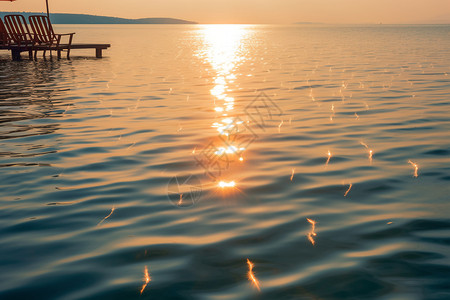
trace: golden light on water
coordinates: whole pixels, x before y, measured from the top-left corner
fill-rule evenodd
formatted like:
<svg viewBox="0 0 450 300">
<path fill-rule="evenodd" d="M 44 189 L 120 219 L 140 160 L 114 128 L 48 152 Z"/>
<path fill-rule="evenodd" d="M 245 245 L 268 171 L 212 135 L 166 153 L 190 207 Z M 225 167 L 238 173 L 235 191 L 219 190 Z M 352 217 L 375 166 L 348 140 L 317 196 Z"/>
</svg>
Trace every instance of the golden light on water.
<svg viewBox="0 0 450 300">
<path fill-rule="evenodd" d="M 391 260 L 412 252 L 417 245 L 445 251 L 440 243 L 445 232 L 421 232 L 422 227 L 436 227 L 435 219 L 444 218 L 446 169 L 448 158 L 446 145 L 445 96 L 450 87 L 437 73 L 450 64 L 412 50 L 411 57 L 425 61 L 435 60 L 440 69 L 420 75 L 410 60 L 388 55 L 378 47 L 385 45 L 378 40 L 366 44 L 376 25 L 360 30 L 355 27 L 333 27 L 329 32 L 322 26 L 288 26 L 287 31 L 278 26 L 255 26 L 248 40 L 245 28 L 215 26 L 188 25 L 179 30 L 138 26 L 133 30 L 155 47 L 114 48 L 110 59 L 59 61 L 55 64 L 11 63 L 12 69 L 2 75 L 10 87 L 3 93 L 12 104 L 5 127 L 5 145 L 1 157 L 5 178 L 12 178 L 3 183 L 5 237 L 16 244 L 3 244 L 7 259 L 20 262 L 21 256 L 49 249 L 55 257 L 38 264 L 28 264 L 28 258 L 10 269 L 8 281 L 21 284 L 13 290 L 27 289 L 27 284 L 45 272 L 73 278 L 72 290 L 64 289 L 61 299 L 78 293 L 90 298 L 131 293 L 137 298 L 162 299 L 171 295 L 189 298 L 262 298 L 281 299 L 289 294 L 309 298 L 340 293 L 342 275 L 349 277 L 347 290 L 365 296 L 373 294 L 370 287 L 388 287 L 386 298 L 413 294 L 417 289 L 405 290 L 405 280 L 419 282 L 425 276 L 408 276 L 409 264 L 392 276 L 384 271 L 385 263 L 373 264 L 379 259 Z M 414 29 L 379 26 L 383 40 L 401 33 L 414 39 Z M 60 218 L 75 220 L 53 230 L 41 230 L 38 235 L 18 227 L 49 226 Z M 382 81 L 397 71 L 401 65 L 408 69 L 386 92 L 381 91 Z M 80 291 L 79 273 L 94 274 L 100 284 Z M 355 273 L 369 276 L 368 289 L 363 289 L 351 283 Z M 422 225 L 407 231 L 413 238 L 395 235 L 416 220 Z M 112 69 L 119 73 L 109 92 L 103 91 Z M 65 251 L 54 251 L 55 240 L 77 246 Z M 110 259 L 120 260 L 120 268 L 97 268 Z M 132 31 L 121 30 L 112 41 L 131 40 L 125 35 Z M 59 198 L 74 198 L 72 203 L 47 203 Z M 23 87 L 17 79 L 23 72 L 30 72 Z M 418 44 L 407 38 L 400 43 L 418 49 Z M 395 54 L 411 55 L 394 43 Z M 326 292 L 323 286 L 331 277 L 336 280 Z M 366 81 L 366 90 L 358 90 L 358 79 Z M 408 76 L 418 87 L 411 88 L 404 82 Z M 63 168 L 67 170 L 62 178 L 51 177 Z M 364 100 L 374 109 L 365 113 Z M 203 154 L 209 167 L 199 165 Z M 260 108 L 261 115 L 254 114 L 249 108 Z M 62 123 L 58 118 L 62 111 L 67 114 Z M 88 73 L 93 76 L 92 83 L 86 83 Z M 434 47 L 433 52 L 443 54 L 442 49 Z M 384 74 L 380 68 L 383 64 L 389 69 Z M 271 104 L 279 106 L 281 112 L 272 109 Z M 418 94 L 415 99 L 406 98 L 413 93 Z M 115 217 L 115 204 L 121 207 Z M 55 185 L 67 190 L 54 191 Z M 327 119 L 335 115 L 334 124 Z M 417 179 L 420 166 L 422 178 Z"/>
<path fill-rule="evenodd" d="M 335 115 L 335 107 L 333 103 L 331 106 L 331 114 L 329 118 L 330 118 L 330 122 L 331 120 L 332 122 Z"/>
<path fill-rule="evenodd" d="M 225 181 L 221 181 L 218 183 L 218 187 L 223 188 L 234 188 L 236 185 L 235 181 L 231 181 L 227 182 Z"/>
<path fill-rule="evenodd" d="M 218 71 L 218 75 L 227 77 L 231 74 L 236 65 L 242 58 L 242 57 L 236 54 L 239 50 L 241 46 L 241 42 L 249 32 L 246 25 L 205 25 L 201 27 L 201 33 L 206 44 L 207 54 L 207 59 L 215 70 Z"/>
<path fill-rule="evenodd" d="M 115 209 L 115 207 L 113 206 L 110 213 L 100 221 L 97 225 L 98 226 L 99 226 L 107 219 L 112 215 Z"/>
<path fill-rule="evenodd" d="M 247 274 L 249 282 L 250 280 L 254 286 L 260 291 L 260 284 L 253 271 L 254 264 L 248 259 L 247 260 L 248 268 L 249 270 Z"/>
<path fill-rule="evenodd" d="M 281 130 L 281 126 L 282 126 L 284 122 L 282 119 L 280 123 L 278 126 L 278 131 L 280 134 Z"/>
<path fill-rule="evenodd" d="M 316 221 L 311 219 L 307 218 L 307 220 L 312 226 L 311 230 L 307 235 L 308 239 L 314 247 L 315 244 L 315 242 L 314 238 L 317 234 L 316 235 L 315 229 Z"/>
<path fill-rule="evenodd" d="M 407 162 L 410 163 L 414 168 L 414 175 L 413 175 L 416 179 L 418 176 L 418 169 L 419 169 L 418 165 L 410 160 Z"/>
<path fill-rule="evenodd" d="M 332 156 L 331 152 L 329 151 L 331 150 L 328 150 L 327 155 L 328 157 L 325 165 L 328 166 L 330 160 Z"/>
<path fill-rule="evenodd" d="M 151 280 L 151 278 L 148 271 L 148 267 L 146 266 L 145 265 L 144 271 L 144 275 L 143 279 L 144 283 L 140 291 L 141 296 L 143 292 L 148 284 Z"/>
<path fill-rule="evenodd" d="M 237 152 L 241 152 L 245 150 L 245 148 L 241 147 L 242 148 L 238 148 L 234 146 L 229 146 L 227 147 L 219 147 L 217 151 L 215 151 L 215 154 L 219 156 L 221 156 L 224 154 L 236 154 Z"/>
<path fill-rule="evenodd" d="M 368 154 L 369 162 L 372 163 L 373 155 L 373 150 L 369 148 L 369 146 L 365 143 L 362 141 L 360 141 L 360 144 L 364 146 L 368 151 L 369 155 Z"/>
<path fill-rule="evenodd" d="M 210 64 L 216 73 L 214 80 L 214 86 L 210 91 L 211 95 L 215 97 L 215 106 L 214 110 L 224 116 L 229 112 L 234 110 L 235 99 L 227 94 L 230 91 L 229 84 L 233 83 L 236 78 L 235 69 L 244 59 L 244 51 L 242 45 L 242 41 L 248 33 L 246 26 L 240 25 L 206 25 L 202 27 L 201 31 L 205 45 L 204 57 Z M 228 126 L 229 124 L 225 123 L 217 126 L 220 133 L 219 128 Z"/>
<path fill-rule="evenodd" d="M 352 182 L 351 184 L 350 182 L 349 187 L 346 192 L 345 191 L 344 197 L 346 197 L 350 191 L 352 187 Z"/>
<path fill-rule="evenodd" d="M 200 27 L 200 32 L 203 43 L 199 55 L 205 62 L 210 64 L 214 73 L 212 81 L 213 86 L 210 90 L 212 101 L 214 117 L 214 121 L 211 125 L 221 137 L 221 141 L 215 141 L 214 144 L 215 149 L 213 153 L 222 160 L 228 162 L 244 162 L 243 153 L 246 149 L 237 143 L 234 138 L 239 132 L 244 121 L 237 118 L 240 112 L 235 112 L 235 98 L 229 94 L 234 92 L 236 88 L 235 80 L 239 74 L 237 70 L 246 58 L 248 54 L 244 41 L 247 40 L 251 30 L 245 25 L 205 25 Z M 216 185 L 222 189 L 234 188 L 236 184 L 235 181 L 221 181 Z M 228 172 L 229 165 L 225 168 Z"/>
</svg>

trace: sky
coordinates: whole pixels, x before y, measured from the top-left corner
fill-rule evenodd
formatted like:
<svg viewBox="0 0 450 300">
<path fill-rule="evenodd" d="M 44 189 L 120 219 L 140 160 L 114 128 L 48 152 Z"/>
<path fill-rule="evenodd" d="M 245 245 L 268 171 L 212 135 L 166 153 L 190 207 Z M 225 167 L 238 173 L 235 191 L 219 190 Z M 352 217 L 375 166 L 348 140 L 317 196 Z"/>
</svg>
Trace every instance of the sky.
<svg viewBox="0 0 450 300">
<path fill-rule="evenodd" d="M 450 24 L 450 0 L 49 0 L 50 11 L 56 13 L 79 13 L 130 18 L 161 17 L 168 17 L 177 18 L 204 23 L 226 23 L 263 24 L 267 23 L 286 24 L 299 22 L 340 23 L 382 23 L 387 24 L 410 23 L 443 23 Z M 36 12 L 45 10 L 45 0 L 18 0 L 12 3 L 0 1 L 0 11 L 29 11 Z"/>
</svg>

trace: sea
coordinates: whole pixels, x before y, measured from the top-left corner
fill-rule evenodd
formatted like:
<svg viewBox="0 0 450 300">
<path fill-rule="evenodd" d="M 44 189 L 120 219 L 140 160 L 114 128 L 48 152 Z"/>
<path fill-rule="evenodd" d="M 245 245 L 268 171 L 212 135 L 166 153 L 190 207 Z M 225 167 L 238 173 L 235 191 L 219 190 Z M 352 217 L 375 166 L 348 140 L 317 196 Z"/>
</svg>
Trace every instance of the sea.
<svg viewBox="0 0 450 300">
<path fill-rule="evenodd" d="M 431 300 L 450 299 L 450 25 L 56 25 L 57 33 L 76 32 L 73 43 L 110 43 L 99 60 L 93 50 L 72 50 L 70 59 L 38 55 L 37 59 L 12 61 L 8 51 L 0 50 L 0 299 L 201 299 L 334 299 Z"/>
</svg>

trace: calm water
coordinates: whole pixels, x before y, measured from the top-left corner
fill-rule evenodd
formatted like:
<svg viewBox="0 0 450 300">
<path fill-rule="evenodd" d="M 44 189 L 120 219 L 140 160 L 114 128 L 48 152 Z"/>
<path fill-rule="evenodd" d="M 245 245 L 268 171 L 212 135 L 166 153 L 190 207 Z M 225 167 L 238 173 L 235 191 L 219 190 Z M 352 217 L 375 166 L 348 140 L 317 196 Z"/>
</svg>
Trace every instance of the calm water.
<svg viewBox="0 0 450 300">
<path fill-rule="evenodd" d="M 112 43 L 104 58 L 95 60 L 93 51 L 73 51 L 72 59 L 11 62 L 7 51 L 0 52 L 0 299 L 450 299 L 450 117 L 450 26 L 312 26 L 60 26 L 59 31 L 76 31 L 76 42 Z"/>
</svg>

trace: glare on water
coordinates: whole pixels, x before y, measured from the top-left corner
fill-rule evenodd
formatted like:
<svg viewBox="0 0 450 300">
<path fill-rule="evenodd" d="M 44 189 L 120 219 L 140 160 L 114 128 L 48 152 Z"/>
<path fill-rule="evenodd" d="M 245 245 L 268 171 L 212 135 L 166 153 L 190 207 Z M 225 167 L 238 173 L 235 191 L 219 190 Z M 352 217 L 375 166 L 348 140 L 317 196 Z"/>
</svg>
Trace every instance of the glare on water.
<svg viewBox="0 0 450 300">
<path fill-rule="evenodd" d="M 220 181 L 218 184 L 219 187 L 224 188 L 231 188 L 236 186 L 236 185 L 235 181 L 228 181 L 230 182 L 224 181 Z"/>
<path fill-rule="evenodd" d="M 314 238 L 317 234 L 316 235 L 315 229 L 316 221 L 311 219 L 307 218 L 307 220 L 311 225 L 311 230 L 307 235 L 308 239 L 314 247 L 315 244 L 315 242 Z"/>
<path fill-rule="evenodd" d="M 353 185 L 352 184 L 351 182 L 349 185 L 349 186 L 344 195 L 344 197 L 346 197 L 350 191 Z"/>
<path fill-rule="evenodd" d="M 325 166 L 329 166 L 328 165 L 332 156 L 332 152 L 331 154 L 330 150 L 328 150 L 327 155 L 327 160 Z"/>
<path fill-rule="evenodd" d="M 143 279 L 144 283 L 141 288 L 140 293 L 141 294 L 143 293 L 148 284 L 151 280 L 151 278 L 149 274 L 148 268 L 149 267 L 145 266 L 144 271 L 144 275 Z"/>
<path fill-rule="evenodd" d="M 97 225 L 98 226 L 99 226 L 107 219 L 112 215 L 115 209 L 115 207 L 113 206 L 110 213 L 100 221 Z"/>
<path fill-rule="evenodd" d="M 248 275 L 248 280 L 251 281 L 254 286 L 260 291 L 260 284 L 253 271 L 254 265 L 248 258 L 247 260 L 248 270 L 247 277 Z"/>
<path fill-rule="evenodd" d="M 418 176 L 418 168 L 419 170 L 418 164 L 413 162 L 410 160 L 407 162 L 412 165 L 414 168 L 414 174 L 413 176 L 417 178 Z"/>
<path fill-rule="evenodd" d="M 201 26 L 200 30 L 204 43 L 203 47 L 198 55 L 203 59 L 210 64 L 215 73 L 214 78 L 214 85 L 210 92 L 212 99 L 211 103 L 214 107 L 215 117 L 216 121 L 212 123 L 211 127 L 216 129 L 218 134 L 223 137 L 220 141 L 216 141 L 214 145 L 215 149 L 214 154 L 229 161 L 243 161 L 243 152 L 247 149 L 237 143 L 236 135 L 240 134 L 241 127 L 243 126 L 243 120 L 236 118 L 241 112 L 235 112 L 235 97 L 228 95 L 234 91 L 233 84 L 236 79 L 236 69 L 245 59 L 247 53 L 242 44 L 242 40 L 247 38 L 248 32 L 245 26 L 239 26 L 210 25 L 206 26 Z M 218 187 L 234 187 L 234 181 L 228 182 L 221 181 Z M 231 166 L 227 165 L 227 169 Z"/>
</svg>

